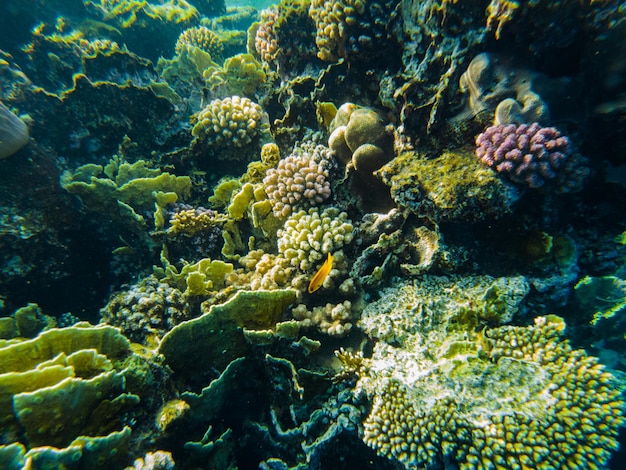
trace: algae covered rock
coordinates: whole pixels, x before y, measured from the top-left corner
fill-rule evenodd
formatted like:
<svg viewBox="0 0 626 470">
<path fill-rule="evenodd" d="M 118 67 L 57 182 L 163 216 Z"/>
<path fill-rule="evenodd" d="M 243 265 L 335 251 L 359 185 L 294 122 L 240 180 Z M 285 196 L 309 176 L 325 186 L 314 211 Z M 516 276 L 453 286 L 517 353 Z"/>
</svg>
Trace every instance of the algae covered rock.
<svg viewBox="0 0 626 470">
<path fill-rule="evenodd" d="M 497 218 L 510 212 L 510 205 L 519 197 L 514 189 L 500 180 L 494 172 L 479 163 L 471 152 L 463 149 L 443 152 L 439 157 L 429 159 L 412 152 L 403 153 L 376 172 L 391 189 L 391 195 L 397 205 L 421 216 L 428 216 L 436 220 L 475 221 L 487 218 Z"/>
</svg>

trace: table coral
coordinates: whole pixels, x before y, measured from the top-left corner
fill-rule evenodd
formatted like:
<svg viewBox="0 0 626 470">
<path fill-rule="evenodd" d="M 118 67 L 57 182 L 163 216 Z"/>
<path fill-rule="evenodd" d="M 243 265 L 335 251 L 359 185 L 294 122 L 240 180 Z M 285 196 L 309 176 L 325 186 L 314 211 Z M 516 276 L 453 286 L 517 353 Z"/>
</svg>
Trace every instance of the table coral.
<svg viewBox="0 0 626 470">
<path fill-rule="evenodd" d="M 273 212 L 277 217 L 286 218 L 296 209 L 306 209 L 311 206 L 316 206 L 322 203 L 330 196 L 329 167 L 329 150 L 324 146 L 311 143 L 302 143 L 294 148 L 291 154 L 278 162 L 277 167 L 268 169 L 263 181 L 267 195 L 272 204 Z"/>
<path fill-rule="evenodd" d="M 424 298 L 408 283 L 384 292 L 381 299 L 367 306 L 363 314 L 367 321 L 365 331 L 378 340 L 357 384 L 357 391 L 367 394 L 373 401 L 372 408 L 364 423 L 364 441 L 381 455 L 400 462 L 405 468 L 426 467 L 445 461 L 462 469 L 489 468 L 560 468 L 572 463 L 578 468 L 603 467 L 617 446 L 617 434 L 624 421 L 624 405 L 617 379 L 583 351 L 574 349 L 561 338 L 564 327 L 563 319 L 553 316 L 535 318 L 535 325 L 525 327 L 507 326 L 477 331 L 466 310 L 449 311 L 445 306 Z M 375 318 L 375 324 L 393 324 L 392 330 L 385 334 L 371 322 Z M 406 318 L 407 322 L 398 321 L 391 318 Z"/>
<path fill-rule="evenodd" d="M 514 182 L 522 184 L 532 188 L 538 188 L 552 184 L 561 192 L 575 191 L 580 188 L 583 179 L 586 173 L 570 149 L 569 139 L 561 134 L 558 130 L 552 127 L 541 127 L 537 122 L 530 125 L 498 125 L 490 126 L 476 138 L 476 156 L 484 163 Z"/>
</svg>

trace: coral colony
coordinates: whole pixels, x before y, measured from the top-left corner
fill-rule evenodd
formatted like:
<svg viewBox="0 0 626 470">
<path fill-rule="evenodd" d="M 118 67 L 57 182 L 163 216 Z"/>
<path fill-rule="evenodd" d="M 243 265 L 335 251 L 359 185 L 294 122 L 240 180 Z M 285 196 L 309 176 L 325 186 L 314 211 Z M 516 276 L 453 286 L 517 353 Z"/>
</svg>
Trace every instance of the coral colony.
<svg viewBox="0 0 626 470">
<path fill-rule="evenodd" d="M 134 470 L 253 469 L 269 470 L 428 469 L 491 470 L 618 469 L 617 449 L 624 444 L 626 295 L 625 153 L 623 2 L 566 0 L 281 0 L 264 10 L 220 0 L 37 0 L 0 1 L 0 433 L 0 469 Z"/>
<path fill-rule="evenodd" d="M 529 125 L 523 124 L 517 126 L 513 124 L 491 126 L 476 137 L 476 155 L 481 161 L 516 183 L 524 184 L 531 188 L 538 188 L 555 179 L 563 168 L 568 157 L 569 147 L 569 141 L 567 137 L 562 136 L 558 130 L 552 127 L 541 127 L 537 122 Z"/>
</svg>

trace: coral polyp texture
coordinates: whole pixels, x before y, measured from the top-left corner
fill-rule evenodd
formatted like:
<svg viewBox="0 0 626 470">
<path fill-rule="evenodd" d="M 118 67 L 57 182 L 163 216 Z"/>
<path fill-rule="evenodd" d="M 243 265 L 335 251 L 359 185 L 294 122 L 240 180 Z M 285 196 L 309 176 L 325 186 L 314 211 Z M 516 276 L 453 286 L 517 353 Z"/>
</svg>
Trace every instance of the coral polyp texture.
<svg viewBox="0 0 626 470">
<path fill-rule="evenodd" d="M 214 61 L 221 61 L 223 57 L 224 47 L 217 35 L 205 26 L 201 26 L 199 27 L 192 27 L 182 32 L 176 43 L 175 50 L 177 54 L 181 53 L 185 47 L 193 46 L 198 48 L 209 54 Z"/>
<path fill-rule="evenodd" d="M 366 359 L 357 388 L 372 399 L 373 406 L 364 423 L 363 440 L 380 455 L 398 461 L 406 468 L 436 468 L 444 462 L 452 467 L 466 470 L 482 468 L 537 469 L 570 468 L 602 468 L 618 445 L 617 438 L 623 419 L 624 404 L 618 380 L 593 358 L 581 350 L 574 350 L 561 336 L 565 327 L 563 320 L 555 316 L 537 317 L 533 325 L 525 327 L 511 326 L 476 329 L 482 322 L 468 308 L 448 309 L 431 295 L 424 298 L 414 286 L 406 283 L 403 287 L 384 291 L 381 299 L 367 306 L 362 314 L 368 321 L 365 330 L 377 340 L 371 359 Z M 396 335 L 381 338 L 376 333 L 375 325 L 395 325 Z M 399 317 L 413 318 L 413 323 L 398 323 Z"/>
<path fill-rule="evenodd" d="M 182 321 L 191 317 L 191 313 L 187 302 L 181 291 L 158 279 L 154 276 L 149 276 L 138 283 L 130 287 L 125 291 L 114 294 L 106 306 L 101 309 L 102 322 L 119 327 L 126 336 L 137 342 L 143 341 L 151 335 L 161 336 Z"/>
<path fill-rule="evenodd" d="M 193 136 L 209 145 L 221 145 L 240 148 L 249 144 L 260 134 L 263 120 L 263 111 L 260 105 L 245 97 L 233 96 L 222 99 L 213 100 L 195 116 L 195 124 L 192 130 Z"/>
<path fill-rule="evenodd" d="M 312 208 L 307 211 L 301 210 L 291 215 L 286 221 L 283 228 L 278 231 L 278 251 L 284 257 L 289 260 L 291 265 L 307 272 L 328 253 L 336 251 L 340 249 L 351 242 L 353 238 L 353 226 L 346 213 L 340 211 L 336 208 L 330 207 L 321 211 L 316 208 Z"/>
<path fill-rule="evenodd" d="M 565 172 L 566 163 L 571 154 L 569 140 L 553 127 L 543 127 L 536 123 L 529 125 L 492 125 L 476 137 L 476 155 L 481 161 L 512 181 L 533 188 L 540 188 L 549 183 L 554 183 L 566 190 L 569 183 L 577 186 L 576 182 L 563 181 L 559 176 Z"/>
<path fill-rule="evenodd" d="M 275 58 L 278 51 L 278 42 L 274 28 L 278 15 L 278 10 L 275 8 L 269 8 L 261 11 L 261 19 L 255 34 L 254 45 L 256 51 L 264 62 L 270 62 Z"/>
<path fill-rule="evenodd" d="M 272 204 L 274 214 L 278 217 L 286 218 L 297 208 L 306 208 L 323 203 L 331 195 L 330 183 L 328 179 L 329 151 L 326 147 L 309 143 L 295 148 L 293 153 L 278 162 L 277 168 L 269 168 L 263 181 L 267 195 Z"/>
</svg>

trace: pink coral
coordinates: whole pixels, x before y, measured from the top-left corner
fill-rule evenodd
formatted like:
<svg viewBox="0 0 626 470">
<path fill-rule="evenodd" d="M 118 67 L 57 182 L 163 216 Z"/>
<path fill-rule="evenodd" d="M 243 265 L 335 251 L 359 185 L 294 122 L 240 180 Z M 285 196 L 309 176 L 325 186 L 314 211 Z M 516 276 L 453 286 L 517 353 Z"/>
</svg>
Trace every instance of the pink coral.
<svg viewBox="0 0 626 470">
<path fill-rule="evenodd" d="M 490 126 L 476 138 L 476 155 L 481 161 L 507 177 L 514 182 L 528 185 L 532 188 L 538 188 L 544 186 L 548 181 L 556 180 L 563 171 L 566 161 L 569 156 L 569 141 L 567 137 L 562 136 L 558 130 L 552 127 L 542 127 L 536 123 L 529 125 L 498 125 Z"/>
<path fill-rule="evenodd" d="M 264 179 L 265 190 L 272 204 L 274 214 L 278 217 L 284 218 L 289 216 L 295 208 L 300 209 L 318 205 L 327 199 L 331 192 L 328 177 L 328 164 L 327 155 L 330 151 L 322 145 L 305 144 L 295 148 L 293 153 L 278 162 L 277 168 L 269 169 Z"/>
</svg>

